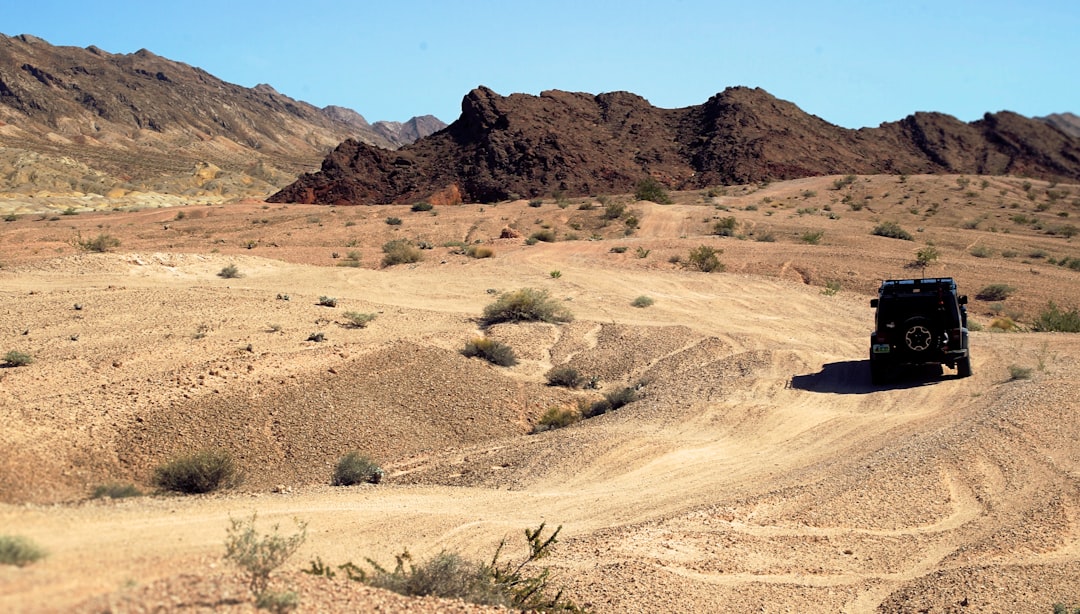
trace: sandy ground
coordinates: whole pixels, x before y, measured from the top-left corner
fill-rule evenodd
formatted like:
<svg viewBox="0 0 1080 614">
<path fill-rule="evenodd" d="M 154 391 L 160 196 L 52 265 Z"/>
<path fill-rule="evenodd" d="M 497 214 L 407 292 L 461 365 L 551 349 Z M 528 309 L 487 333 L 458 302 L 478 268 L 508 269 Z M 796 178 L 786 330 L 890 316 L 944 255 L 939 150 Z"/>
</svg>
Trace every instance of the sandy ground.
<svg viewBox="0 0 1080 614">
<path fill-rule="evenodd" d="M 997 179 L 981 198 L 958 198 L 953 178 L 860 178 L 860 197 L 872 195 L 870 209 L 848 210 L 827 178 L 735 189 L 722 196 L 682 195 L 677 205 L 629 204 L 640 224 L 633 234 L 574 203 L 470 205 L 412 213 L 408 207 L 321 208 L 250 203 L 66 216 L 28 215 L 0 225 L 0 350 L 18 349 L 35 357 L 31 366 L 0 369 L 0 533 L 30 537 L 50 555 L 27 568 L 0 567 L 0 610 L 20 612 L 248 611 L 253 608 L 221 554 L 229 519 L 258 513 L 260 527 L 308 522 L 308 540 L 275 582 L 298 588 L 301 611 L 481 611 L 446 602 L 409 600 L 351 583 L 298 575 L 316 556 L 333 565 L 372 557 L 387 566 L 405 548 L 420 558 L 448 549 L 485 560 L 504 537 L 516 549 L 527 526 L 563 526 L 550 566 L 569 598 L 595 612 L 969 612 L 1050 611 L 1053 604 L 1080 602 L 1078 358 L 1076 334 L 990 331 L 992 318 L 1008 314 L 1023 325 L 1051 299 L 1067 307 L 1080 303 L 1080 273 L 1047 260 L 1080 256 L 1075 240 L 1009 221 L 1018 211 L 1056 224 L 1078 209 L 1070 199 L 1040 211 L 1013 179 Z M 968 295 L 993 282 L 1017 288 L 1003 306 L 972 300 L 974 377 L 915 372 L 887 387 L 870 387 L 866 355 L 872 312 L 867 301 L 881 279 L 919 275 L 907 264 L 930 241 L 942 252 L 926 274 L 955 276 Z M 247 476 L 239 489 L 211 495 L 89 499 L 93 487 L 114 481 L 148 490 L 155 465 L 201 446 L 231 450 Z M 575 315 L 571 323 L 498 325 L 482 331 L 476 319 L 499 292 L 524 287 L 547 290 Z M 639 401 L 567 428 L 530 434 L 543 411 L 640 383 Z M 387 471 L 383 484 L 329 487 L 333 463 L 350 449 L 373 456 Z M 460 355 L 466 340 L 483 333 L 513 346 L 520 363 L 506 369 Z M 380 245 L 397 236 L 431 243 L 421 263 L 379 269 Z M 721 249 L 726 271 L 707 274 L 671 262 L 703 243 Z M 598 378 L 599 392 L 547 387 L 544 373 L 560 364 Z M 872 236 L 869 229 L 886 218 L 920 233 L 913 242 Z M 71 241 L 103 233 L 121 241 L 109 254 L 79 251 Z M 708 235 L 712 223 L 731 214 L 748 240 Z M 526 245 L 523 238 L 544 225 L 579 239 Z M 489 245 L 495 257 L 477 260 L 458 253 L 449 241 Z M 345 326 L 348 310 L 377 314 L 366 329 Z M 243 277 L 225 280 L 216 274 L 232 263 Z M 1030 368 L 1030 378 L 1012 379 L 1009 367 Z M 644 309 L 630 304 L 642 294 L 656 301 Z M 337 297 L 336 309 L 318 305 L 321 296 Z M 801 238 L 823 230 L 819 245 Z M 342 266 L 352 251 L 361 266 Z"/>
</svg>

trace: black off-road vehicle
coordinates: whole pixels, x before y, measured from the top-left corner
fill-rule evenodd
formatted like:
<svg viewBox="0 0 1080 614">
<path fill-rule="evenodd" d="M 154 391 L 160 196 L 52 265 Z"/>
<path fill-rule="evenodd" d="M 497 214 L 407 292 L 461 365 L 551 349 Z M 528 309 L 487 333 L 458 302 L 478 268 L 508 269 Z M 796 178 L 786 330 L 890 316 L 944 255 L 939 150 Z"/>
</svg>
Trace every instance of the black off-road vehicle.
<svg viewBox="0 0 1080 614">
<path fill-rule="evenodd" d="M 876 384 L 884 382 L 896 373 L 898 366 L 936 364 L 956 368 L 957 377 L 969 377 L 971 372 L 966 310 L 967 296 L 957 294 L 957 286 L 952 278 L 910 279 L 886 280 L 880 285 L 878 298 L 872 299 L 870 305 L 876 308 L 875 329 L 871 336 L 870 362 L 872 382 Z"/>
</svg>

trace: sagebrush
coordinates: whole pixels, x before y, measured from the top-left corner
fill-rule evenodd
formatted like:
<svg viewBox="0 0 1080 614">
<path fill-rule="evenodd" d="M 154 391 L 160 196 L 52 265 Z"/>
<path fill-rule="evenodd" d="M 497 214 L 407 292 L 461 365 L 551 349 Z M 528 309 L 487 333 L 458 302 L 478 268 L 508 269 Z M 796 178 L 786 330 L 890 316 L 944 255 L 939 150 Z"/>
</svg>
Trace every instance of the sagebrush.
<svg viewBox="0 0 1080 614">
<path fill-rule="evenodd" d="M 498 366 L 514 366 L 518 363 L 515 353 L 511 347 L 499 341 L 486 337 L 474 337 L 467 342 L 461 353 L 468 357 L 478 357 Z"/>
<path fill-rule="evenodd" d="M 530 288 L 525 288 L 500 294 L 496 301 L 485 308 L 480 322 L 486 326 L 504 322 L 513 322 L 534 321 L 554 323 L 572 321 L 572 316 L 567 308 L 551 297 L 547 291 Z"/>
<path fill-rule="evenodd" d="M 231 454 L 227 451 L 216 449 L 205 449 L 178 457 L 155 468 L 153 479 L 153 484 L 162 490 L 190 494 L 207 493 L 236 486 L 240 481 L 240 474 Z"/>
</svg>

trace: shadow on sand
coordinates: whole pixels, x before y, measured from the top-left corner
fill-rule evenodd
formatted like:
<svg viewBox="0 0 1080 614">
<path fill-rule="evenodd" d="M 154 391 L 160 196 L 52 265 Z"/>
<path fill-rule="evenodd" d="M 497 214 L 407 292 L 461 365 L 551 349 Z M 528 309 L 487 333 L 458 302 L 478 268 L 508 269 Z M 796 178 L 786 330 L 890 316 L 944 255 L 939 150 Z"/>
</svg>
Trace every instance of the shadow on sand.
<svg viewBox="0 0 1080 614">
<path fill-rule="evenodd" d="M 809 374 L 792 376 L 791 387 L 812 392 L 842 394 L 865 394 L 881 390 L 913 388 L 937 383 L 945 379 L 954 379 L 955 375 L 942 376 L 943 368 L 939 365 L 929 365 L 898 367 L 888 382 L 877 384 L 871 384 L 869 359 L 826 363 L 820 372 Z"/>
</svg>

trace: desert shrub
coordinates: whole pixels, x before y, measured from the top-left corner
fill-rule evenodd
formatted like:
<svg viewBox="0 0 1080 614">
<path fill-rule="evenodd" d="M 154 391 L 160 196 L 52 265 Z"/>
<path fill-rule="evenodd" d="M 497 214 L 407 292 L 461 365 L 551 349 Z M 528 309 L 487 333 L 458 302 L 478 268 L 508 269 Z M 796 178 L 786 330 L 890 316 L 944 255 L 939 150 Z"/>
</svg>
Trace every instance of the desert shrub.
<svg viewBox="0 0 1080 614">
<path fill-rule="evenodd" d="M 1008 369 L 1010 374 L 1010 380 L 1024 380 L 1032 378 L 1033 368 L 1012 364 L 1014 365 L 1009 365 Z"/>
<path fill-rule="evenodd" d="M 33 359 L 30 354 L 16 350 L 11 350 L 6 353 L 3 358 L 5 365 L 11 367 L 16 367 L 28 365 L 32 363 Z"/>
<path fill-rule="evenodd" d="M 368 559 L 372 568 L 369 572 L 351 563 L 339 566 L 347 572 L 350 579 L 409 596 L 433 596 L 449 599 L 460 599 L 474 604 L 503 606 L 515 611 L 564 612 L 581 612 L 585 610 L 562 598 L 562 591 L 552 592 L 549 567 L 536 570 L 537 561 L 549 555 L 557 540 L 561 526 L 548 536 L 542 536 L 546 524 L 541 524 L 537 530 L 525 530 L 530 552 L 520 560 L 501 560 L 506 541 L 498 547 L 490 563 L 474 563 L 455 553 L 443 551 L 427 561 L 415 564 L 407 550 L 396 557 L 396 567 L 391 571 Z M 320 569 L 313 561 L 311 573 L 326 573 L 325 565 Z"/>
<path fill-rule="evenodd" d="M 217 275 L 220 277 L 228 279 L 237 278 L 241 277 L 242 275 L 239 271 L 238 267 L 234 264 L 228 264 L 219 271 Z"/>
<path fill-rule="evenodd" d="M 1015 322 L 1008 316 L 1003 315 L 994 318 L 990 324 L 991 331 L 998 331 L 1007 332 L 1015 330 L 1017 327 Z"/>
<path fill-rule="evenodd" d="M 611 253 L 620 253 L 618 254 L 624 253 L 628 250 L 628 246 L 614 246 L 616 247 L 612 247 L 609 251 Z"/>
<path fill-rule="evenodd" d="M 993 255 L 993 251 L 989 248 L 985 246 L 979 245 L 975 245 L 969 249 L 969 254 L 975 257 L 980 258 L 988 258 Z"/>
<path fill-rule="evenodd" d="M 872 231 L 873 235 L 910 241 L 913 240 L 912 235 L 901 227 L 895 222 L 883 222 L 877 225 Z"/>
<path fill-rule="evenodd" d="M 494 253 L 492 248 L 481 246 L 472 245 L 466 248 L 465 254 L 469 257 L 477 259 L 484 259 L 493 257 Z"/>
<path fill-rule="evenodd" d="M 664 187 L 654 178 L 650 176 L 642 179 L 636 186 L 635 195 L 635 199 L 650 201 L 659 204 L 670 204 L 673 202 Z"/>
<path fill-rule="evenodd" d="M 825 285 L 821 292 L 823 295 L 830 296 L 834 296 L 840 292 L 841 288 L 841 282 L 834 280 L 826 281 Z"/>
<path fill-rule="evenodd" d="M 402 224 L 402 220 L 400 218 L 391 216 L 385 219 L 385 224 L 393 226 L 397 226 Z"/>
<path fill-rule="evenodd" d="M 1015 292 L 1016 288 L 1005 284 L 998 283 L 989 285 L 983 288 L 975 295 L 977 299 L 985 301 L 1002 301 L 1006 299 Z"/>
<path fill-rule="evenodd" d="M 485 307 L 481 320 L 482 324 L 486 326 L 502 322 L 538 321 L 552 323 L 572 321 L 573 317 L 565 307 L 555 300 L 551 298 L 546 290 L 538 290 L 530 288 L 524 288 L 511 292 L 507 292 L 500 294 L 496 302 Z"/>
<path fill-rule="evenodd" d="M 514 366 L 518 362 L 512 348 L 504 343 L 485 337 L 475 337 L 468 341 L 461 353 L 468 357 L 478 357 L 498 366 Z"/>
<path fill-rule="evenodd" d="M 142 496 L 143 493 L 133 484 L 109 483 L 95 487 L 90 497 L 95 499 L 104 498 L 116 499 Z"/>
<path fill-rule="evenodd" d="M 533 430 L 534 433 L 537 433 L 565 427 L 580 421 L 581 416 L 576 409 L 569 407 L 552 406 L 541 416 Z"/>
<path fill-rule="evenodd" d="M 235 486 L 240 480 L 238 471 L 231 455 L 227 451 L 206 449 L 178 457 L 155 468 L 152 482 L 161 490 L 191 494 L 206 493 Z"/>
<path fill-rule="evenodd" d="M 824 233 L 823 231 L 807 231 L 800 236 L 800 241 L 807 244 L 814 245 L 818 245 L 823 237 Z"/>
<path fill-rule="evenodd" d="M 18 216 L 14 213 L 8 213 L 3 218 L 5 222 L 13 222 L 18 220 Z"/>
<path fill-rule="evenodd" d="M 618 219 L 623 216 L 626 211 L 626 206 L 624 203 L 612 201 L 606 204 L 602 215 L 603 219 L 613 220 Z"/>
<path fill-rule="evenodd" d="M 843 178 L 834 180 L 832 189 L 839 190 L 854 183 L 856 179 L 856 175 L 850 174 Z"/>
<path fill-rule="evenodd" d="M 556 234 L 554 230 L 550 229 L 542 229 L 533 233 L 528 237 L 528 241 L 531 241 L 533 245 L 537 242 L 556 242 Z"/>
<path fill-rule="evenodd" d="M 423 212 L 430 211 L 434 208 L 432 204 L 427 202 L 417 202 L 411 206 L 411 212 Z"/>
<path fill-rule="evenodd" d="M 318 305 L 321 306 L 332 307 L 332 308 L 337 306 L 337 299 L 333 297 L 325 296 L 320 296 L 318 299 Z"/>
<path fill-rule="evenodd" d="M 1080 311 L 1076 308 L 1066 311 L 1062 310 L 1051 300 L 1045 310 L 1041 312 L 1039 316 L 1033 324 L 1033 330 L 1040 332 L 1080 332 Z"/>
<path fill-rule="evenodd" d="M 313 342 L 317 343 L 326 341 L 325 333 L 319 332 L 313 332 L 307 337 L 306 341 Z"/>
<path fill-rule="evenodd" d="M 736 218 L 733 216 L 729 216 L 720 219 L 713 224 L 712 233 L 719 236 L 734 236 L 736 232 L 737 222 Z"/>
<path fill-rule="evenodd" d="M 344 315 L 348 326 L 356 328 L 364 328 L 378 316 L 374 313 L 367 313 L 348 311 Z"/>
<path fill-rule="evenodd" d="M 648 307 L 654 304 L 654 300 L 650 296 L 642 295 L 635 298 L 630 304 L 635 307 L 642 308 Z"/>
<path fill-rule="evenodd" d="M 296 521 L 299 531 L 291 536 L 283 536 L 278 533 L 278 525 L 273 525 L 271 534 L 261 535 L 255 529 L 256 514 L 253 514 L 248 520 L 230 519 L 230 526 L 227 530 L 225 560 L 237 566 L 246 577 L 248 588 L 261 606 L 276 611 L 286 611 L 294 607 L 297 600 L 294 593 L 290 599 L 289 593 L 273 593 L 269 591 L 270 574 L 283 565 L 306 540 L 306 523 Z"/>
<path fill-rule="evenodd" d="M 557 279 L 561 278 L 562 275 L 561 270 L 556 269 L 549 272 L 549 276 L 553 279 Z"/>
<path fill-rule="evenodd" d="M 704 245 L 702 245 L 691 250 L 688 257 L 688 265 L 696 269 L 705 272 L 723 271 L 725 267 L 718 259 L 718 255 L 724 252 L 720 250 Z"/>
<path fill-rule="evenodd" d="M 364 483 L 371 483 L 376 484 L 381 482 L 384 473 L 380 466 L 368 457 L 355 452 L 350 452 L 340 458 L 335 467 L 332 477 L 332 486 L 349 486 Z"/>
<path fill-rule="evenodd" d="M 644 248 L 640 246 L 635 249 L 635 256 L 641 259 L 646 258 L 650 254 L 651 250 Z"/>
<path fill-rule="evenodd" d="M 382 261 L 382 266 L 387 267 L 399 264 L 414 263 L 422 260 L 423 256 L 419 248 L 406 239 L 396 239 L 383 245 L 382 250 L 384 254 Z"/>
<path fill-rule="evenodd" d="M 82 239 L 80 235 L 75 241 L 76 246 L 86 251 L 101 253 L 107 252 L 111 249 L 120 246 L 119 239 L 103 233 L 92 239 Z"/>
<path fill-rule="evenodd" d="M 917 267 L 925 268 L 935 261 L 939 258 L 939 252 L 935 246 L 927 246 L 920 249 L 916 252 L 916 258 L 915 263 Z"/>
<path fill-rule="evenodd" d="M 568 366 L 557 366 L 549 370 L 545 375 L 549 385 L 570 388 L 580 388 L 585 382 L 585 378 L 580 374 L 578 370 Z"/>
<path fill-rule="evenodd" d="M 591 418 L 612 411 L 616 410 L 634 401 L 639 398 L 638 387 L 631 387 L 622 388 L 605 394 L 603 398 L 596 401 L 587 406 L 581 413 L 583 418 Z"/>
<path fill-rule="evenodd" d="M 45 557 L 47 552 L 27 538 L 21 536 L 5 535 L 0 535 L 0 565 L 9 565 L 23 567 L 35 562 Z"/>
</svg>

